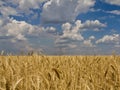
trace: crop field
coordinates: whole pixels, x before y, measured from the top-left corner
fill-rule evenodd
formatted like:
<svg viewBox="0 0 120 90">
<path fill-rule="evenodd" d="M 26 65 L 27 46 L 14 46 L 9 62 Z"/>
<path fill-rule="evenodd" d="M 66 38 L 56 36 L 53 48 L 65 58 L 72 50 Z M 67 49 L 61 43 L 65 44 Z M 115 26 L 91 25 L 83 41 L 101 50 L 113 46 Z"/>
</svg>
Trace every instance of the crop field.
<svg viewBox="0 0 120 90">
<path fill-rule="evenodd" d="M 31 56 L 0 56 L 0 90 L 120 90 L 120 56 L 72 56 L 43 56 L 33 55 Z"/>
</svg>

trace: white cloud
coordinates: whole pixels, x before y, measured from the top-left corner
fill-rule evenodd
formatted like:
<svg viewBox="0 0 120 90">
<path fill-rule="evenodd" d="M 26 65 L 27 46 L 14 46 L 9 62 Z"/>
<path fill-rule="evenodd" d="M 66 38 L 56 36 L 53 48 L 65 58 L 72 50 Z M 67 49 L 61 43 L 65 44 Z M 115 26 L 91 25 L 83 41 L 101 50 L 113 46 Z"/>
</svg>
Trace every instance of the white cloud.
<svg viewBox="0 0 120 90">
<path fill-rule="evenodd" d="M 83 44 L 89 47 L 93 47 L 93 45 L 91 41 L 92 40 L 84 40 Z"/>
<path fill-rule="evenodd" d="M 106 2 L 112 4 L 116 5 L 120 5 L 120 0 L 105 0 Z"/>
<path fill-rule="evenodd" d="M 0 49 L 1 51 L 2 48 L 6 50 L 9 50 L 7 49 L 11 50 L 20 51 L 22 48 L 24 52 L 25 51 L 28 51 L 33 50 L 37 51 L 41 50 L 41 46 L 45 45 L 43 44 L 45 42 L 42 42 L 42 45 L 41 42 L 42 39 L 44 41 L 45 38 L 49 40 L 47 41 L 52 40 L 52 36 L 49 35 L 49 33 L 54 33 L 56 29 L 53 27 L 47 27 L 45 28 L 41 26 L 37 26 L 29 24 L 24 21 L 18 21 L 13 19 L 7 18 L 0 18 L 0 43 L 4 43 L 8 44 L 9 45 L 5 46 L 2 44 L 0 46 L 1 46 Z M 37 41 L 34 43 L 32 43 L 34 38 L 36 38 L 35 40 Z M 38 46 L 37 43 L 38 43 L 40 42 L 40 43 Z M 48 48 L 49 46 L 46 45 Z"/>
<path fill-rule="evenodd" d="M 56 28 L 55 28 L 51 26 L 52 27 L 49 27 L 45 28 L 45 31 L 49 33 L 56 33 Z"/>
<path fill-rule="evenodd" d="M 5 17 L 6 15 L 6 17 L 10 15 L 16 15 L 17 13 L 17 11 L 15 10 L 16 9 L 9 6 L 1 6 L 0 9 L 1 14 Z"/>
<path fill-rule="evenodd" d="M 49 38 L 53 43 L 55 38 L 56 39 L 55 43 L 56 47 L 66 48 L 74 48 L 78 46 L 77 42 L 80 42 L 87 46 L 88 46 L 92 47 L 93 45 L 92 40 L 96 39 L 95 38 L 94 36 L 89 37 L 89 40 L 84 40 L 84 38 L 81 32 L 85 31 L 82 29 L 86 29 L 86 30 L 90 28 L 93 29 L 98 28 L 98 29 L 103 27 L 106 26 L 99 21 L 98 20 L 92 21 L 89 20 L 83 23 L 82 24 L 81 20 L 77 20 L 73 23 L 75 24 L 68 23 L 70 22 L 65 23 L 61 26 L 62 30 L 62 35 L 56 36 L 52 35 L 54 36 L 53 42 L 50 38 L 52 36 L 50 36 L 46 33 L 56 33 L 56 28 L 52 27 L 53 26 L 47 27 L 37 26 L 26 23 L 28 22 L 22 21 L 18 21 L 14 19 L 8 17 L 2 18 L 1 16 L 0 20 L 0 24 L 1 28 L 0 33 L 0 37 L 2 40 L 6 40 L 7 43 L 9 38 L 9 43 L 19 46 L 17 47 L 17 50 L 20 50 L 25 44 L 26 46 L 26 50 L 28 47 L 31 51 L 31 49 L 36 49 L 32 47 L 37 43 L 34 44 L 30 42 L 33 41 L 28 37 L 34 37 L 34 36 L 38 38 L 37 40 L 40 42 L 43 42 L 40 38 L 43 36 L 44 33 L 47 37 L 49 41 Z M 19 43 L 24 43 L 24 45 L 20 44 L 20 45 L 17 44 Z M 52 43 L 53 47 L 54 47 L 54 42 L 53 45 Z M 41 39 L 44 40 L 44 39 L 45 38 Z M 56 38 L 57 36 L 57 40 Z M 38 40 L 40 39 L 40 41 Z"/>
<path fill-rule="evenodd" d="M 55 40 L 57 41 L 55 42 L 57 47 L 67 48 L 65 47 L 70 48 L 68 47 L 72 48 L 74 45 L 74 47 L 77 45 L 73 44 L 73 43 L 77 41 L 81 41 L 85 39 L 84 38 L 81 34 L 80 31 L 80 27 L 82 27 L 81 21 L 79 20 L 77 20 L 74 25 L 73 25 L 69 23 L 64 23 L 62 26 L 63 34 L 57 37 L 59 38 Z"/>
<path fill-rule="evenodd" d="M 95 38 L 95 36 L 91 36 L 90 35 L 89 40 L 94 40 Z"/>
<path fill-rule="evenodd" d="M 93 12 L 98 12 L 102 10 L 100 9 L 99 9 L 91 8 L 90 11 Z"/>
<path fill-rule="evenodd" d="M 120 10 L 115 10 L 111 11 L 105 11 L 105 12 L 117 15 L 120 15 Z"/>
<path fill-rule="evenodd" d="M 106 27 L 106 24 L 101 23 L 99 20 L 93 20 L 95 21 L 91 20 L 87 20 L 83 25 L 83 29 L 91 29 L 95 31 L 97 31 L 101 28 Z"/>
<path fill-rule="evenodd" d="M 88 39 L 83 41 L 83 45 L 87 47 L 95 47 L 95 45 L 93 43 L 94 40 L 96 39 L 95 36 L 90 36 Z"/>
<path fill-rule="evenodd" d="M 19 0 L 18 4 L 19 2 L 19 8 L 24 11 L 30 11 L 31 8 L 36 9 L 40 9 L 40 5 L 43 1 L 44 2 L 48 0 Z"/>
<path fill-rule="evenodd" d="M 41 3 L 41 1 L 39 0 L 33 1 L 35 0 L 20 0 L 19 3 L 20 5 L 18 6 L 22 9 L 28 9 L 32 7 L 33 8 L 39 8 L 39 3 Z"/>
<path fill-rule="evenodd" d="M 98 20 L 88 20 L 82 23 L 81 20 L 74 21 L 79 14 L 87 12 L 94 4 L 95 2 L 95 0 L 49 0 L 43 0 L 45 1 L 39 0 L 34 1 L 32 0 L 2 0 L 0 3 L 1 8 L 0 9 L 0 13 L 2 13 L 2 16 L 0 16 L 0 43 L 6 43 L 7 45 L 6 47 L 2 44 L 3 48 L 7 48 L 11 47 L 12 49 L 16 48 L 14 49 L 20 50 L 20 49 L 25 47 L 25 50 L 36 50 L 40 49 L 41 50 L 41 45 L 46 47 L 48 48 L 52 46 L 52 49 L 54 49 L 54 42 L 56 46 L 56 47 L 65 48 L 70 48 L 77 49 L 81 44 L 81 47 L 90 48 L 95 46 L 94 44 L 96 39 L 94 36 L 90 36 L 87 40 L 84 36 L 83 32 L 87 30 L 92 30 L 94 31 L 99 30 L 102 28 L 106 27 L 107 25 L 103 23 Z M 21 13 L 28 14 L 32 13 L 33 14 L 30 9 L 39 9 L 41 8 L 40 5 L 42 2 L 45 2 L 43 9 L 43 11 L 41 14 L 43 23 L 47 23 L 62 22 L 66 22 L 61 26 L 62 30 L 62 34 L 56 34 L 58 33 L 55 27 L 50 26 L 48 27 L 38 26 L 32 25 L 24 21 L 18 21 L 14 19 L 10 19 L 9 16 L 10 15 L 18 15 Z M 111 35 L 105 36 L 102 38 L 96 41 L 96 44 L 109 42 L 113 42 L 113 40 L 116 44 L 116 47 L 119 47 L 120 41 L 119 42 L 118 38 L 120 39 L 117 34 L 113 34 L 115 35 Z M 109 13 L 119 14 L 118 10 L 114 10 L 116 11 L 112 11 Z M 38 13 L 33 16 L 33 19 L 37 17 L 38 17 Z M 11 5 L 7 3 L 11 3 L 13 5 Z M 50 46 L 47 44 L 51 44 Z M 14 6 L 15 4 L 15 8 Z M 50 33 L 50 37 L 49 35 Z"/>
<path fill-rule="evenodd" d="M 63 30 L 62 35 L 58 36 L 58 39 L 56 39 L 56 46 L 65 48 L 66 46 L 68 49 L 70 44 L 74 45 L 77 43 L 75 42 L 80 42 L 84 44 L 84 45 L 89 47 L 93 47 L 96 45 L 93 45 L 93 40 L 95 40 L 95 37 L 94 36 L 90 36 L 89 39 L 85 40 L 84 36 L 81 34 L 85 31 L 83 30 L 87 30 L 92 29 L 93 30 L 101 28 L 106 26 L 106 24 L 104 24 L 97 20 L 93 21 L 87 20 L 87 21 L 83 23 L 79 20 L 75 20 L 77 21 L 73 24 L 68 23 L 68 22 L 63 24 L 62 27 L 62 32 Z"/>
<path fill-rule="evenodd" d="M 27 23 L 24 21 L 18 21 L 13 19 L 9 19 L 8 22 L 5 23 L 1 28 L 0 35 L 9 36 L 13 36 L 14 38 L 14 40 L 24 40 L 22 41 L 27 40 L 27 37 L 32 36 L 39 37 L 40 34 L 47 33 L 55 33 L 56 32 L 56 28 L 55 28 L 51 26 L 52 27 L 47 27 L 45 28 L 41 26 L 32 25 Z M 4 21 L 1 19 L 1 21 L 0 19 L 1 25 Z"/>
<path fill-rule="evenodd" d="M 95 0 L 50 0 L 46 2 L 43 7 L 43 12 L 41 13 L 42 21 L 43 23 L 47 23 L 51 22 L 49 23 L 65 22 L 73 22 L 75 19 L 79 14 L 87 12 L 89 9 L 89 8 L 93 6 L 95 2 Z"/>
<path fill-rule="evenodd" d="M 36 30 L 35 29 L 36 27 L 29 24 L 24 21 L 18 21 L 11 19 L 10 18 L 10 22 L 6 24 L 3 28 L 6 30 L 7 30 L 7 31 L 6 35 L 9 36 L 13 36 L 16 38 L 14 39 L 21 40 L 26 40 L 25 36 L 28 35 L 29 35 L 35 32 Z M 39 30 L 39 29 L 38 28 L 38 30 Z M 39 31 L 38 32 L 39 34 Z"/>
<path fill-rule="evenodd" d="M 66 38 L 67 39 L 68 38 L 72 40 L 83 40 L 83 38 L 81 34 L 80 35 L 79 30 L 82 24 L 81 25 L 81 21 L 77 20 L 75 23 L 75 26 L 71 27 L 70 23 L 66 23 L 62 25 L 63 32 L 63 36 L 62 34 L 61 38 Z"/>
<path fill-rule="evenodd" d="M 96 44 L 103 43 L 111 43 L 115 44 L 119 42 L 120 36 L 119 34 L 114 34 L 112 35 L 106 35 L 100 39 L 96 41 Z"/>
<path fill-rule="evenodd" d="M 99 51 L 97 51 L 101 53 L 99 54 L 109 54 L 109 55 L 113 53 L 111 52 L 115 51 L 116 54 L 119 54 L 120 52 L 119 50 L 120 46 L 120 34 L 114 34 L 110 35 L 105 35 L 101 38 L 96 41 L 96 46 L 98 49 L 102 49 Z"/>
<path fill-rule="evenodd" d="M 27 15 L 31 13 L 32 13 L 30 9 L 41 9 L 41 7 L 40 7 L 42 3 L 48 1 L 46 0 L 2 0 L 4 1 L 0 1 L 0 6 L 1 4 L 0 10 L 2 14 L 7 16 L 12 15 L 18 15 L 22 13 L 27 14 Z"/>
<path fill-rule="evenodd" d="M 62 25 L 63 32 L 63 36 L 62 34 L 61 38 L 71 38 L 73 40 L 83 40 L 84 39 L 80 33 L 80 31 L 79 31 L 81 26 L 82 26 L 81 22 L 82 21 L 78 20 L 75 22 L 75 26 L 71 26 L 70 23 L 66 23 Z"/>
</svg>

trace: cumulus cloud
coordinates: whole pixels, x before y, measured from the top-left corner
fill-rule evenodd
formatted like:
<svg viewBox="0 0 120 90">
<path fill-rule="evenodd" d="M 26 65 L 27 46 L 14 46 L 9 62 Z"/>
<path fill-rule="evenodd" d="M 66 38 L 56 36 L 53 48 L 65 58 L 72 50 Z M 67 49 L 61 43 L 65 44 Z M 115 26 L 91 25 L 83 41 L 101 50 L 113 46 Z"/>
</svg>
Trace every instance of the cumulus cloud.
<svg viewBox="0 0 120 90">
<path fill-rule="evenodd" d="M 92 40 L 84 40 L 83 44 L 89 47 L 93 47 L 93 45 L 91 41 Z"/>
<path fill-rule="evenodd" d="M 91 20 L 87 20 L 83 25 L 83 27 L 81 28 L 86 29 L 91 29 L 95 31 L 97 31 L 101 28 L 108 26 L 107 25 L 102 23 L 98 20 L 93 20 L 95 21 Z"/>
<path fill-rule="evenodd" d="M 117 53 L 115 54 L 120 53 L 119 51 L 120 45 L 120 34 L 112 34 L 110 35 L 105 35 L 101 38 L 96 41 L 95 44 L 96 42 L 96 47 L 101 50 L 99 51 L 101 55 L 102 54 L 112 54 L 113 50 L 114 51 Z"/>
<path fill-rule="evenodd" d="M 85 39 L 84 38 L 81 34 L 79 30 L 82 25 L 80 20 L 77 20 L 74 25 L 73 25 L 69 23 L 64 23 L 62 26 L 63 34 L 58 37 L 59 38 L 55 40 L 57 41 L 55 42 L 57 47 L 62 47 L 64 48 L 69 47 L 67 48 L 71 47 L 70 44 L 75 47 L 75 45 L 73 43 L 77 41 L 81 41 Z"/>
<path fill-rule="evenodd" d="M 105 2 L 116 5 L 120 5 L 120 0 L 105 0 Z"/>
<path fill-rule="evenodd" d="M 47 27 L 45 28 L 41 26 L 37 26 L 29 24 L 24 21 L 18 21 L 14 19 L 9 19 L 9 21 L 8 23 L 7 21 L 5 25 L 1 27 L 1 31 L 5 31 L 1 34 L 8 36 L 12 36 L 16 37 L 16 39 L 22 40 L 26 40 L 25 37 L 30 35 L 35 36 L 39 36 L 39 34 L 43 32 L 54 33 L 56 32 L 56 28 L 52 27 L 51 25 L 51 27 Z M 1 26 L 4 21 L 0 20 L 1 24 L 0 24 Z"/>
<path fill-rule="evenodd" d="M 115 44 L 120 42 L 119 39 L 120 39 L 120 35 L 118 34 L 114 34 L 112 35 L 106 35 L 100 39 L 96 41 L 96 44 L 103 43 L 110 43 Z"/>
<path fill-rule="evenodd" d="M 79 30 L 82 24 L 81 25 L 81 20 L 80 22 L 79 20 L 75 22 L 75 26 L 71 27 L 70 24 L 71 23 L 66 23 L 62 25 L 63 33 L 63 35 L 59 38 L 63 38 L 66 39 L 64 38 L 68 39 L 68 38 L 72 40 L 83 40 L 83 38 L 81 34 L 80 36 Z"/>
<path fill-rule="evenodd" d="M 0 43 L 2 43 L 0 49 L 4 49 L 8 48 L 9 50 L 10 46 L 12 50 L 20 50 L 21 48 L 25 50 L 43 50 L 44 48 L 51 49 L 51 46 L 53 50 L 50 51 L 56 52 L 58 51 L 54 51 L 55 47 L 62 49 L 70 48 L 77 50 L 78 46 L 84 47 L 87 48 L 95 47 L 95 43 L 96 37 L 92 36 L 88 37 L 89 38 L 84 37 L 84 31 L 90 30 L 97 31 L 107 26 L 107 25 L 103 23 L 98 20 L 85 20 L 87 21 L 83 22 L 80 20 L 75 20 L 78 15 L 82 13 L 86 13 L 87 11 L 91 9 L 92 6 L 94 6 L 95 0 L 1 0 L 0 3 Z M 35 12 L 38 14 L 34 14 L 34 10 L 32 9 L 43 9 L 41 13 L 41 18 L 40 18 L 43 23 L 62 23 L 61 28 L 60 34 L 58 34 L 60 28 L 55 28 L 53 24 L 48 25 L 32 25 L 23 20 L 24 21 L 18 21 L 13 18 L 9 18 L 14 16 L 22 15 L 26 17 L 30 15 L 34 17 L 30 18 L 31 21 L 35 19 L 39 16 L 39 12 Z M 115 34 L 111 35 L 105 36 L 104 37 L 96 41 L 96 44 L 107 42 L 113 42 L 113 40 L 116 44 L 116 47 L 119 47 L 119 42 L 118 37 L 120 40 L 119 35 Z M 116 11 L 111 11 L 108 13 L 111 13 L 119 15 L 119 10 L 114 10 Z M 43 7 L 40 7 L 42 3 Z"/>
<path fill-rule="evenodd" d="M 95 41 L 95 36 L 90 36 L 89 38 L 83 41 L 84 46 L 89 47 L 95 47 L 95 45 L 93 43 L 94 39 Z"/>
<path fill-rule="evenodd" d="M 1 5 L 0 9 L 0 13 L 5 17 L 6 15 L 6 17 L 10 15 L 16 15 L 17 13 L 17 11 L 13 8 L 9 6 L 5 6 Z"/>
<path fill-rule="evenodd" d="M 75 45 L 76 42 L 80 42 L 87 46 L 91 47 L 95 47 L 94 46 L 92 43 L 95 38 L 94 36 L 90 36 L 89 39 L 85 39 L 83 35 L 81 34 L 85 31 L 83 30 L 87 30 L 92 29 L 93 30 L 101 28 L 106 26 L 106 24 L 104 24 L 97 20 L 93 21 L 91 19 L 91 21 L 89 20 L 83 23 L 82 24 L 81 20 L 75 20 L 77 21 L 73 24 L 69 23 L 68 22 L 63 24 L 62 27 L 62 32 L 63 30 L 62 35 L 58 36 L 58 39 L 56 39 L 56 46 L 61 47 L 65 47 L 63 48 L 67 47 L 68 49 L 70 44 Z"/>
<path fill-rule="evenodd" d="M 4 48 L 4 45 L 1 44 L 1 46 L 0 50 L 2 49 L 6 50 L 10 50 L 15 51 L 19 50 L 20 51 L 24 46 L 24 49 L 25 51 L 30 50 L 33 48 L 31 47 L 27 37 L 25 36 L 28 35 L 32 34 L 32 32 L 35 32 L 35 27 L 31 25 L 26 23 L 27 22 L 21 21 L 17 21 L 13 19 L 7 18 L 2 18 L 4 19 L 0 19 L 0 22 L 2 22 L 0 31 L 0 43 L 4 43 L 6 44 Z M 12 49 L 9 49 L 10 48 Z"/>
<path fill-rule="evenodd" d="M 42 3 L 48 1 L 46 0 L 4 0 L 0 1 L 0 7 L 1 5 L 0 11 L 2 14 L 7 16 L 10 15 L 19 15 L 23 13 L 26 14 L 30 14 L 31 12 L 32 14 L 31 9 L 41 9 L 41 5 Z"/>
<path fill-rule="evenodd" d="M 40 3 L 44 1 L 42 0 L 19 0 L 18 4 L 19 2 L 19 8 L 23 10 L 29 10 L 31 8 L 39 8 L 39 5 L 42 4 Z"/>
<path fill-rule="evenodd" d="M 65 22 L 73 22 L 78 15 L 82 13 L 84 13 L 89 10 L 89 8 L 93 6 L 95 2 L 95 0 L 50 0 L 46 2 L 43 7 L 43 12 L 41 14 L 43 24 L 44 23 L 50 23 Z"/>
<path fill-rule="evenodd" d="M 55 30 L 57 29 L 51 26 L 50 27 L 44 28 L 44 32 L 45 31 L 49 33 L 55 34 L 57 31 Z"/>
<path fill-rule="evenodd" d="M 6 43 L 7 45 L 5 48 L 4 45 L 1 44 L 1 46 L 0 50 L 2 49 L 6 49 L 7 47 L 7 51 L 10 47 L 12 51 L 13 50 L 20 51 L 24 46 L 24 50 L 35 50 L 36 46 L 37 48 L 36 51 L 39 49 L 41 49 L 40 46 L 42 45 L 39 45 L 38 48 L 37 45 L 30 43 L 33 41 L 30 39 L 34 38 L 38 38 L 37 41 L 39 41 L 39 40 L 42 36 L 46 35 L 49 40 L 51 40 L 51 37 L 53 36 L 49 36 L 49 32 L 51 34 L 56 32 L 56 29 L 53 27 L 52 26 L 44 28 L 45 27 L 40 26 L 32 25 L 24 21 L 18 21 L 12 18 L 10 18 L 11 15 L 16 16 L 21 15 L 19 14 L 23 15 L 22 14 L 24 15 L 32 13 L 33 15 L 33 12 L 31 12 L 31 9 L 41 9 L 40 4 L 47 1 L 48 0 L 35 0 L 37 1 L 31 0 L 4 0 L 0 1 L 0 43 Z M 13 49 L 12 47 L 13 44 Z"/>
<path fill-rule="evenodd" d="M 52 38 L 52 36 L 48 35 L 56 32 L 56 29 L 55 28 L 51 26 L 52 27 L 47 27 L 45 28 L 41 26 L 37 26 L 29 24 L 24 21 L 18 21 L 14 19 L 6 18 L 2 18 L 0 17 L 0 43 L 3 43 L 8 44 L 5 46 L 2 44 L 0 46 L 1 46 L 0 50 L 3 49 L 19 51 L 23 48 L 25 49 L 22 51 L 29 51 L 33 50 L 37 51 L 40 50 L 41 52 L 41 45 L 42 45 L 43 45 L 44 42 L 41 44 L 41 43 L 37 46 L 36 43 L 39 43 L 41 40 L 44 40 L 44 37 L 49 40 L 53 39 Z M 33 43 L 32 43 L 34 38 L 36 38 L 36 42 L 35 44 Z M 45 47 L 42 46 L 43 48 Z"/>
<path fill-rule="evenodd" d="M 33 26 L 29 24 L 24 21 L 18 21 L 11 19 L 10 19 L 9 23 L 8 23 L 2 28 L 7 31 L 6 32 L 6 34 L 5 32 L 6 36 L 13 36 L 16 38 L 14 39 L 21 40 L 26 40 L 25 36 L 28 35 L 32 34 L 37 30 L 35 29 L 40 30 L 35 26 Z M 38 31 L 37 31 L 38 33 L 40 32 Z M 35 34 L 34 33 L 34 35 L 35 35 Z"/>
</svg>

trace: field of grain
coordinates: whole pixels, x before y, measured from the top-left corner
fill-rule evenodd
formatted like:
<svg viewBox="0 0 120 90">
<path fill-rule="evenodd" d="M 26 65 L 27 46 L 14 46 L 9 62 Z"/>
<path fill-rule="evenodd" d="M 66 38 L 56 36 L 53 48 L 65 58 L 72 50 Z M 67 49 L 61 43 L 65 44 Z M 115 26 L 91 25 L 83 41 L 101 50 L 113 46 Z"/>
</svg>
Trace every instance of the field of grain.
<svg viewBox="0 0 120 90">
<path fill-rule="evenodd" d="M 0 90 L 120 90 L 120 56 L 40 56 L 35 55 L 31 56 L 0 56 Z"/>
</svg>

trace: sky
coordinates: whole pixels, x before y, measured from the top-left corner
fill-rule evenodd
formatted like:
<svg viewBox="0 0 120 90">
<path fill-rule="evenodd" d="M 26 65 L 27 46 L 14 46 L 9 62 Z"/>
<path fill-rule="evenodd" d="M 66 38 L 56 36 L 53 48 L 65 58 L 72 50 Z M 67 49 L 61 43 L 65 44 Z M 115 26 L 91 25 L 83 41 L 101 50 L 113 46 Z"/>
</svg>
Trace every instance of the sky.
<svg viewBox="0 0 120 90">
<path fill-rule="evenodd" d="M 0 0 L 0 51 L 4 50 L 6 52 L 12 53 L 16 54 L 22 52 L 31 52 L 29 51 L 39 52 L 48 55 L 108 55 L 113 53 L 120 54 L 120 0 Z"/>
</svg>

